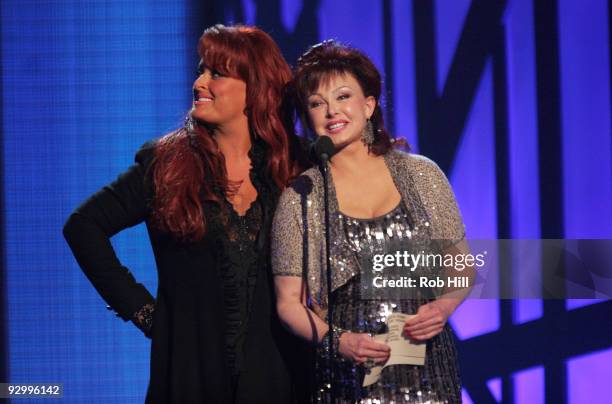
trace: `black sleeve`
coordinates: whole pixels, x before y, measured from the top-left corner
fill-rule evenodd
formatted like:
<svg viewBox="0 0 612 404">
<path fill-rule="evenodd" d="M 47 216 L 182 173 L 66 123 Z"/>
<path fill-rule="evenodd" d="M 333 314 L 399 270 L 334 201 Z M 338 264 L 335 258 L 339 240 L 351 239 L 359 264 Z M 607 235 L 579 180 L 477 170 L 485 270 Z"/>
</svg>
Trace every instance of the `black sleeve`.
<svg viewBox="0 0 612 404">
<path fill-rule="evenodd" d="M 125 320 L 134 320 L 143 308 L 154 304 L 154 298 L 144 286 L 136 281 L 128 269 L 120 263 L 110 242 L 110 238 L 121 230 L 143 222 L 149 213 L 149 188 L 145 183 L 147 172 L 154 154 L 154 143 L 150 142 L 144 145 L 137 154 L 133 165 L 113 182 L 92 195 L 71 214 L 63 228 L 64 236 L 82 270 L 101 296 L 118 315 Z M 147 331 L 136 322 L 134 323 L 146 333 Z"/>
</svg>

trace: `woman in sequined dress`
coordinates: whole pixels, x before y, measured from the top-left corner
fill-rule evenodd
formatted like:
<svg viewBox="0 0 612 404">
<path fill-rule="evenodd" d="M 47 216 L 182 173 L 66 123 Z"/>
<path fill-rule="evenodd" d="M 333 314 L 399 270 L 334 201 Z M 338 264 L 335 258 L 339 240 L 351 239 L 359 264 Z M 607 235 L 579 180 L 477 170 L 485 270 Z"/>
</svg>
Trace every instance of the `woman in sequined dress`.
<svg viewBox="0 0 612 404">
<path fill-rule="evenodd" d="M 198 43 L 200 61 L 193 87 L 192 108 L 185 126 L 143 146 L 136 156 L 136 163 L 113 182 L 93 195 L 72 213 L 64 228 L 64 235 L 84 272 L 106 302 L 123 320 L 130 320 L 151 339 L 151 366 L 146 403 L 290 403 L 297 396 L 290 379 L 289 352 L 295 353 L 298 340 L 282 328 L 275 311 L 269 257 L 269 236 L 274 209 L 281 191 L 290 177 L 299 172 L 290 155 L 292 132 L 283 107 L 283 92 L 291 77 L 290 69 L 272 38 L 256 27 L 216 25 L 206 30 Z M 115 233 L 145 221 L 157 264 L 158 286 L 156 299 L 118 260 L 109 240 Z M 266 372 L 261 371 L 261 363 L 266 363 Z"/>
<path fill-rule="evenodd" d="M 318 135 L 330 136 L 337 151 L 330 162 L 330 227 L 334 340 L 328 339 L 324 209 L 322 174 L 317 168 L 308 169 L 283 192 L 274 218 L 272 237 L 272 262 L 277 294 L 277 310 L 282 321 L 293 333 L 317 344 L 316 377 L 312 391 L 313 401 L 330 402 L 329 377 L 325 361 L 331 343 L 338 354 L 334 359 L 333 372 L 334 395 L 338 402 L 439 402 L 460 403 L 460 383 L 453 333 L 446 321 L 465 296 L 461 292 L 451 298 L 434 299 L 423 293 L 407 297 L 401 293 L 363 298 L 361 294 L 366 287 L 361 266 L 365 258 L 376 253 L 387 253 L 399 245 L 410 251 L 436 251 L 453 254 L 468 253 L 463 223 L 448 181 L 436 164 L 424 157 L 395 150 L 393 141 L 385 130 L 380 106 L 381 78 L 373 63 L 361 52 L 332 41 L 326 41 L 312 47 L 299 59 L 295 73 L 294 86 L 297 109 L 305 125 Z M 403 333 L 414 341 L 427 342 L 425 366 L 395 365 L 384 368 L 380 381 L 368 387 L 361 387 L 368 366 L 384 363 L 390 355 L 389 346 L 375 341 L 372 335 L 386 332 L 386 318 L 393 312 L 417 315 L 406 322 Z"/>
</svg>

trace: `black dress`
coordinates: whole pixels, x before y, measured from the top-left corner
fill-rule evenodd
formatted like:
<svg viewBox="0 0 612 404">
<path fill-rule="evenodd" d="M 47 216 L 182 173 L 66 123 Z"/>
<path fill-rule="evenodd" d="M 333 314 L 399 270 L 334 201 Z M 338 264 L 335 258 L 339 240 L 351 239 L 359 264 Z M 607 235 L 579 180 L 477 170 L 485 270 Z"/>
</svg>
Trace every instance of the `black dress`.
<svg viewBox="0 0 612 404">
<path fill-rule="evenodd" d="M 203 203 L 209 227 L 204 239 L 196 243 L 181 242 L 157 230 L 150 222 L 150 203 L 152 196 L 150 178 L 155 142 L 146 143 L 136 155 L 136 163 L 114 181 L 93 195 L 72 213 L 64 227 L 64 235 L 84 273 L 111 308 L 126 321 L 131 320 L 152 338 L 150 379 L 146 403 L 285 403 L 294 401 L 300 396 L 291 383 L 291 375 L 299 374 L 301 343 L 282 328 L 276 314 L 269 261 L 269 236 L 272 216 L 279 194 L 278 189 L 265 173 L 266 152 L 263 144 L 255 140 L 250 153 L 252 165 L 251 179 L 258 192 L 258 198 L 244 217 L 238 217 L 229 204 L 224 207 L 208 202 Z M 144 221 L 147 226 L 158 270 L 158 291 L 155 299 L 118 260 L 109 240 L 115 233 Z"/>
</svg>

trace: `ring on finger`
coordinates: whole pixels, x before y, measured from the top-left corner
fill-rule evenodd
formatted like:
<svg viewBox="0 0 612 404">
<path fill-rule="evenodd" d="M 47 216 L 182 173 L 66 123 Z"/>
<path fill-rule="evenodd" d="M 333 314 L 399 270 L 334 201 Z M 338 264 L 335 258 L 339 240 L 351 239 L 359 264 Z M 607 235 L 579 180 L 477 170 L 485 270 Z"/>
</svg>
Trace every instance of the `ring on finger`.
<svg viewBox="0 0 612 404">
<path fill-rule="evenodd" d="M 373 358 L 367 357 L 364 363 L 364 367 L 369 368 L 371 368 L 375 366 L 375 363 Z"/>
</svg>

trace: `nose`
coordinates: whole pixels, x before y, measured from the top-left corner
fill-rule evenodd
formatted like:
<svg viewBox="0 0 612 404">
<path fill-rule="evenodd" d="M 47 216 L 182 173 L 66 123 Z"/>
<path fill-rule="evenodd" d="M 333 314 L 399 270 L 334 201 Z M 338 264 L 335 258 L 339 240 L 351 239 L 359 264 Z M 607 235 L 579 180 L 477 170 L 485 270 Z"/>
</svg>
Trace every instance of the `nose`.
<svg viewBox="0 0 612 404">
<path fill-rule="evenodd" d="M 327 117 L 332 117 L 338 114 L 337 106 L 335 102 L 333 101 L 331 101 L 327 103 Z"/>
<path fill-rule="evenodd" d="M 202 73 L 195 81 L 194 86 L 196 88 L 208 88 L 208 84 L 211 78 L 211 76 L 208 70 L 208 69 Z"/>
</svg>

